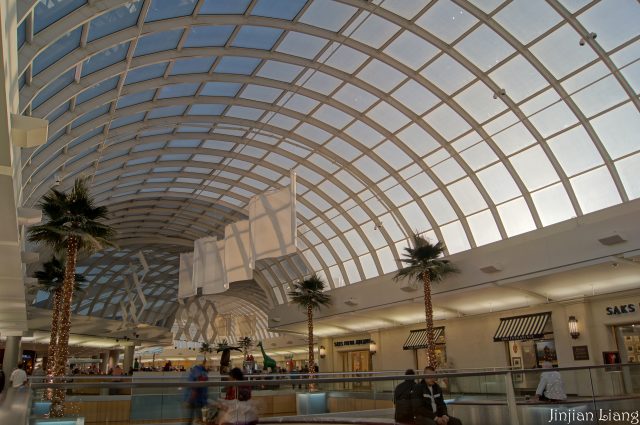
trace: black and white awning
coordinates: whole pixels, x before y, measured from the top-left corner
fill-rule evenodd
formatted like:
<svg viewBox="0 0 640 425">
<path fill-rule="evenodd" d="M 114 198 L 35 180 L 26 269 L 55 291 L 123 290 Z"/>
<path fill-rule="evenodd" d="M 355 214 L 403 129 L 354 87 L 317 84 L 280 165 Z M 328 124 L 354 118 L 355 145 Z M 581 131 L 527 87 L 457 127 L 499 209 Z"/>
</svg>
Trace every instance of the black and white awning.
<svg viewBox="0 0 640 425">
<path fill-rule="evenodd" d="M 403 346 L 403 350 L 418 349 L 422 349 L 427 348 L 427 336 L 426 329 L 421 329 L 417 330 L 412 330 L 409 335 Z M 437 341 L 444 331 L 444 327 L 435 327 L 434 330 L 434 340 Z"/>
<path fill-rule="evenodd" d="M 551 316 L 551 312 L 541 313 L 519 316 L 504 318 L 500 318 L 500 324 L 494 336 L 494 341 L 504 341 L 521 340 L 538 339 L 544 337 L 544 330 Z"/>
</svg>

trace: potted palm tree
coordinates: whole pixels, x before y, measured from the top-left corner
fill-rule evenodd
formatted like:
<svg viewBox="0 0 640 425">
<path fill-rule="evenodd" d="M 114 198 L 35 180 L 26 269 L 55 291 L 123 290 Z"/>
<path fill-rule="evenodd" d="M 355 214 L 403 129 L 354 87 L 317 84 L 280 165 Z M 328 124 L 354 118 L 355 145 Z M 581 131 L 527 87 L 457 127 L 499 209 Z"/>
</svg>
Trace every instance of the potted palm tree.
<svg viewBox="0 0 640 425">
<path fill-rule="evenodd" d="M 48 348 L 47 367 L 47 375 L 52 375 L 55 361 L 55 354 L 57 345 L 58 331 L 58 326 L 60 318 L 62 291 L 62 286 L 64 279 L 64 262 L 54 256 L 51 259 L 43 264 L 43 270 L 36 271 L 33 276 L 37 278 L 41 289 L 52 294 L 52 317 L 50 343 Z M 74 292 L 82 291 L 80 283 L 86 282 L 86 278 L 80 274 L 75 274 L 74 281 L 75 281 Z"/>
<path fill-rule="evenodd" d="M 309 373 L 313 374 L 315 370 L 313 327 L 313 311 L 331 304 L 331 297 L 324 292 L 326 283 L 316 274 L 314 274 L 308 278 L 294 283 L 292 289 L 288 294 L 292 302 L 296 304 L 300 307 L 306 310 L 307 315 L 308 335 L 308 361 Z"/>
<path fill-rule="evenodd" d="M 109 246 L 114 246 L 112 241 L 116 236 L 113 228 L 102 222 L 107 216 L 108 211 L 106 207 L 96 205 L 89 192 L 88 178 L 80 178 L 75 181 L 71 190 L 66 193 L 52 188 L 44 195 L 39 204 L 43 213 L 44 223 L 29 228 L 28 241 L 51 247 L 54 252 L 65 253 L 66 258 L 60 303 L 60 318 L 54 358 L 53 376 L 64 376 L 68 353 L 68 345 L 72 302 L 77 258 L 80 253 L 90 254 Z M 56 417 L 64 415 L 64 391 L 55 391 L 51 415 Z"/>
<path fill-rule="evenodd" d="M 401 261 L 406 264 L 406 267 L 399 269 L 394 277 L 395 281 L 407 279 L 423 283 L 426 324 L 427 344 L 427 364 L 432 367 L 437 367 L 437 361 L 435 351 L 435 344 L 433 324 L 433 312 L 431 286 L 432 282 L 437 282 L 443 279 L 447 274 L 458 271 L 456 267 L 448 260 L 442 258 L 445 250 L 445 245 L 440 242 L 432 244 L 425 238 L 417 233 L 412 236 L 414 246 L 405 248 L 404 257 Z"/>
</svg>

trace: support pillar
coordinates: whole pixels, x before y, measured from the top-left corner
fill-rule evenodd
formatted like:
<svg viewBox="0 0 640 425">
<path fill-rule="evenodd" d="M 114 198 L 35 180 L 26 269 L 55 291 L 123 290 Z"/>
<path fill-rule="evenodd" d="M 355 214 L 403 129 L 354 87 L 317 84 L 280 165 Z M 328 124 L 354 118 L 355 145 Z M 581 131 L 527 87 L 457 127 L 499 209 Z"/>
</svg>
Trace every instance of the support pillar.
<svg viewBox="0 0 640 425">
<path fill-rule="evenodd" d="M 105 374 L 108 372 L 109 368 L 109 353 L 105 352 L 104 353 L 100 353 L 100 357 L 101 361 L 100 370 L 101 373 Z"/>
<path fill-rule="evenodd" d="M 3 365 L 3 371 L 7 380 L 5 385 L 8 386 L 8 380 L 11 374 L 16 368 L 18 363 L 22 360 L 21 355 L 21 336 L 7 336 L 6 339 L 4 358 L 2 365 Z"/>
<path fill-rule="evenodd" d="M 129 346 L 125 346 L 124 353 L 124 358 L 122 367 L 125 373 L 129 374 L 129 370 L 133 368 L 133 365 L 135 348 L 134 344 Z"/>
<path fill-rule="evenodd" d="M 119 350 L 110 350 L 108 356 L 108 361 L 107 372 L 118 364 L 118 363 L 120 352 Z"/>
</svg>

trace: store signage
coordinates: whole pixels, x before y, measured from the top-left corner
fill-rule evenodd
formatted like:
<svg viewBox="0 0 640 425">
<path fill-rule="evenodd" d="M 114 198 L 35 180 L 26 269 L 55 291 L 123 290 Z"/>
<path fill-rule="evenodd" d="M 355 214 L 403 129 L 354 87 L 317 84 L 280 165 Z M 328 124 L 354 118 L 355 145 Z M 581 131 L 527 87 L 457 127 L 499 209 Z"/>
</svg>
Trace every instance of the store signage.
<svg viewBox="0 0 640 425">
<path fill-rule="evenodd" d="M 367 339 L 363 339 L 346 341 L 342 341 L 334 342 L 334 346 L 338 347 L 356 345 L 361 345 L 368 344 L 372 341 L 368 338 Z"/>
<path fill-rule="evenodd" d="M 572 346 L 573 352 L 574 361 L 583 360 L 589 360 L 589 357 L 588 346 L 584 345 L 586 346 Z"/>
<path fill-rule="evenodd" d="M 637 311 L 637 306 L 634 304 L 624 304 L 622 305 L 610 306 L 606 307 L 606 314 L 609 315 L 620 315 L 624 314 L 633 313 Z"/>
</svg>

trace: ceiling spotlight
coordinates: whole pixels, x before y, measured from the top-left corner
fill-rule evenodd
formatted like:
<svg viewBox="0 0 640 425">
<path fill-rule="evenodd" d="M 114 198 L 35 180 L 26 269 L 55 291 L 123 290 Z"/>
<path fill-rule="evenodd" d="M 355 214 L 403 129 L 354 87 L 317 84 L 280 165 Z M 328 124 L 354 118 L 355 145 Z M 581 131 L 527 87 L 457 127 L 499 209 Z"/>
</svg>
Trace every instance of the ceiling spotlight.
<svg viewBox="0 0 640 425">
<path fill-rule="evenodd" d="M 592 32 L 588 34 L 587 39 L 595 40 L 597 38 L 597 34 L 594 32 Z M 586 42 L 585 38 L 581 38 L 579 41 L 579 45 L 582 46 L 583 46 L 587 43 Z"/>
<path fill-rule="evenodd" d="M 383 223 L 379 221 L 378 222 L 374 222 L 374 230 L 382 230 L 383 226 Z"/>
<path fill-rule="evenodd" d="M 493 95 L 493 99 L 498 99 L 498 97 L 502 97 L 506 96 L 506 90 L 504 89 L 500 89 L 499 91 L 494 93 Z"/>
</svg>

